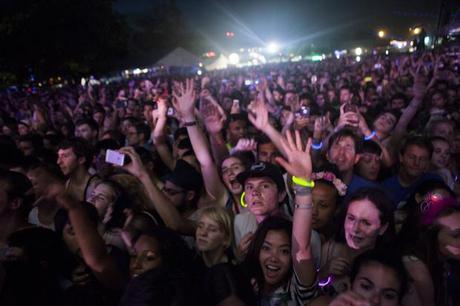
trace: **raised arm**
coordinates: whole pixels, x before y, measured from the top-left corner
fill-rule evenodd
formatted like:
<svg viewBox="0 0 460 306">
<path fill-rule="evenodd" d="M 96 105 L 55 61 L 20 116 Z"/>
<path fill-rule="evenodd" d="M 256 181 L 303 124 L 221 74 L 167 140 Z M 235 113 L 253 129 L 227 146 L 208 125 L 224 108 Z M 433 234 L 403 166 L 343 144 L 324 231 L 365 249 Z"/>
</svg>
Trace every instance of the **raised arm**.
<svg viewBox="0 0 460 306">
<path fill-rule="evenodd" d="M 311 251 L 310 241 L 312 228 L 311 229 L 312 215 L 312 199 L 311 190 L 312 186 L 303 186 L 311 183 L 312 165 L 310 153 L 311 145 L 311 139 L 309 139 L 305 147 L 303 146 L 299 131 L 295 131 L 295 141 L 289 132 L 282 141 L 287 160 L 281 157 L 276 158 L 277 162 L 297 181 L 294 182 L 295 198 L 295 208 L 293 218 L 292 249 L 292 258 L 294 271 L 299 279 L 301 284 L 305 286 L 309 286 L 313 285 L 316 279 L 316 272 Z"/>
<path fill-rule="evenodd" d="M 168 228 L 185 235 L 194 235 L 195 231 L 195 224 L 191 220 L 184 218 L 170 201 L 156 185 L 152 181 L 141 161 L 139 156 L 132 147 L 124 147 L 119 150 L 119 152 L 130 156 L 131 162 L 123 166 L 124 169 L 139 179 L 144 186 L 151 201 L 152 209 L 158 213 Z"/>
<path fill-rule="evenodd" d="M 82 256 L 85 262 L 102 285 L 109 289 L 118 290 L 123 288 L 124 280 L 121 272 L 112 256 L 108 254 L 104 240 L 99 234 L 95 225 L 91 221 L 83 207 L 80 203 L 64 192 L 64 186 L 58 183 L 52 183 L 48 186 L 47 193 L 47 198 L 51 199 L 55 199 L 59 206 L 67 210 Z"/>
<path fill-rule="evenodd" d="M 282 135 L 270 124 L 269 119 L 268 110 L 264 100 L 263 96 L 259 96 L 253 104 L 251 109 L 248 113 L 248 118 L 251 123 L 259 130 L 266 134 L 275 145 L 280 152 L 281 152 L 283 156 L 286 156 L 284 150 Z"/>
<path fill-rule="evenodd" d="M 174 105 L 176 109 L 180 114 L 183 121 L 184 126 L 186 126 L 193 149 L 200 164 L 202 174 L 205 186 L 207 192 L 213 199 L 218 200 L 223 199 L 226 193 L 226 189 L 222 182 L 218 173 L 217 168 L 210 153 L 208 144 L 205 136 L 202 130 L 198 125 L 194 110 L 195 108 L 195 94 L 193 86 L 193 80 L 187 80 L 185 84 L 181 84 L 178 93 L 174 93 L 175 100 Z"/>
<path fill-rule="evenodd" d="M 152 113 L 153 121 L 155 125 L 152 134 L 152 140 L 161 159 L 167 167 L 171 170 L 173 169 L 175 164 L 174 159 L 170 150 L 166 142 L 166 138 L 165 131 L 167 120 L 166 111 L 167 113 L 167 107 L 166 102 L 163 98 L 159 98 L 157 102 L 158 110 L 153 110 Z M 157 117 L 157 120 L 154 118 Z"/>
<path fill-rule="evenodd" d="M 205 98 L 202 97 L 200 108 L 200 111 L 202 118 L 204 124 L 209 135 L 210 142 L 212 155 L 216 164 L 219 165 L 223 160 L 229 154 L 224 137 L 222 133 L 223 128 L 225 122 L 227 118 L 225 112 L 210 94 Z"/>
</svg>

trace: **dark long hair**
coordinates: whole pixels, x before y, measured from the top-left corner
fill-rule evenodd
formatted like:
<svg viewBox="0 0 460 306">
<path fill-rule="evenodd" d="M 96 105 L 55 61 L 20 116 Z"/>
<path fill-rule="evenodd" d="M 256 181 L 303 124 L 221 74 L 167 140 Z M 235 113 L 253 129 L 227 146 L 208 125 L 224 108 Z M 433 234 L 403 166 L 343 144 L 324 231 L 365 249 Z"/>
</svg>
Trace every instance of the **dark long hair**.
<svg viewBox="0 0 460 306">
<path fill-rule="evenodd" d="M 381 248 L 377 249 L 371 250 L 360 255 L 354 260 L 350 274 L 350 280 L 352 284 L 363 265 L 374 262 L 378 263 L 392 269 L 395 273 L 400 283 L 399 297 L 399 301 L 401 301 L 408 289 L 408 285 L 409 279 L 408 275 L 399 253 L 387 248 Z"/>
<path fill-rule="evenodd" d="M 262 270 L 259 260 L 259 256 L 262 246 L 269 231 L 285 231 L 289 238 L 289 243 L 291 243 L 292 237 L 292 222 L 284 218 L 280 217 L 269 217 L 260 223 L 253 240 L 249 248 L 248 253 L 243 264 L 248 274 L 248 279 L 255 279 L 259 289 L 259 292 L 262 292 L 264 287 L 265 281 Z M 291 265 L 288 275 L 286 276 L 286 280 L 290 279 L 293 270 Z"/>
<path fill-rule="evenodd" d="M 337 227 L 335 241 L 343 243 L 346 243 L 344 226 L 347 213 L 350 204 L 356 201 L 365 200 L 371 201 L 379 211 L 381 225 L 389 224 L 384 234 L 378 237 L 376 243 L 376 247 L 383 245 L 393 245 L 395 241 L 396 233 L 395 235 L 394 219 L 393 215 L 394 211 L 393 205 L 390 199 L 386 196 L 385 192 L 378 188 L 372 188 L 366 187 L 358 190 L 347 199 L 342 207 L 339 216 L 338 229 Z"/>
<path fill-rule="evenodd" d="M 423 262 L 424 262 L 430 272 L 434 287 L 435 295 L 435 305 L 446 305 L 445 302 L 448 298 L 449 293 L 447 292 L 448 288 L 446 288 L 446 277 L 452 277 L 453 273 L 448 273 L 451 271 L 446 271 L 446 268 L 450 260 L 443 257 L 439 252 L 438 237 L 441 227 L 435 220 L 435 223 L 429 226 L 423 233 L 418 233 L 424 237 L 418 240 L 419 242 L 413 250 L 413 254 Z M 437 218 L 449 216 L 455 213 L 460 213 L 460 206 L 454 207 L 446 207 L 438 214 Z M 457 270 L 456 278 L 460 272 L 458 269 L 459 265 L 458 262 L 453 265 Z"/>
</svg>

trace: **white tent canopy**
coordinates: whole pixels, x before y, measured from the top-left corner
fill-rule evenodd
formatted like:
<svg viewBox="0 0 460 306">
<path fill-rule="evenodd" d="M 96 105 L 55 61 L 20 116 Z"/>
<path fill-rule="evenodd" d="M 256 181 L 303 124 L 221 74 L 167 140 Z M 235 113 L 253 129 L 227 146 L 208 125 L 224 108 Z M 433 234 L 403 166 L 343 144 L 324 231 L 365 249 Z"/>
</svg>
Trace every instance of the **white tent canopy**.
<svg viewBox="0 0 460 306">
<path fill-rule="evenodd" d="M 154 64 L 157 65 L 162 65 L 170 67 L 172 66 L 181 67 L 186 67 L 197 66 L 200 61 L 199 57 L 196 56 L 190 52 L 180 47 L 172 51 Z"/>
<path fill-rule="evenodd" d="M 222 54 L 215 60 L 215 61 L 205 67 L 209 71 L 221 69 L 226 69 L 228 64 L 228 58 Z"/>
</svg>

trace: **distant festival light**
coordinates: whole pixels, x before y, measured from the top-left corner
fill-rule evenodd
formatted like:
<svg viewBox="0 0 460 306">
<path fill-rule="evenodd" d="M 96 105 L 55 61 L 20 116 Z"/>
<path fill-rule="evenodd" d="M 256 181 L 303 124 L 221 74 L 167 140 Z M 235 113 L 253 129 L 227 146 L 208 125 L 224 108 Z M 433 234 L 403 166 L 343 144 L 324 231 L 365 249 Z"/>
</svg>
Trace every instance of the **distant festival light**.
<svg viewBox="0 0 460 306">
<path fill-rule="evenodd" d="M 384 38 L 386 34 L 385 31 L 381 30 L 379 30 L 378 33 L 378 37 L 380 38 Z"/>
<path fill-rule="evenodd" d="M 363 51 L 362 48 L 359 47 L 354 50 L 356 55 L 358 56 L 362 55 Z"/>
<path fill-rule="evenodd" d="M 323 60 L 323 56 L 321 55 L 313 55 L 311 58 L 311 60 L 315 62 L 316 61 L 321 61 Z"/>
<path fill-rule="evenodd" d="M 361 57 L 360 56 L 356 56 L 356 61 L 359 62 L 361 61 Z"/>
<path fill-rule="evenodd" d="M 407 46 L 407 41 L 403 41 L 394 40 L 390 41 L 390 45 L 399 49 L 401 49 Z"/>
<path fill-rule="evenodd" d="M 280 47 L 276 42 L 270 42 L 267 46 L 267 51 L 270 53 L 277 53 L 279 51 Z"/>
<path fill-rule="evenodd" d="M 232 65 L 237 65 L 239 63 L 240 59 L 239 55 L 236 53 L 231 53 L 229 56 L 229 63 Z"/>
</svg>

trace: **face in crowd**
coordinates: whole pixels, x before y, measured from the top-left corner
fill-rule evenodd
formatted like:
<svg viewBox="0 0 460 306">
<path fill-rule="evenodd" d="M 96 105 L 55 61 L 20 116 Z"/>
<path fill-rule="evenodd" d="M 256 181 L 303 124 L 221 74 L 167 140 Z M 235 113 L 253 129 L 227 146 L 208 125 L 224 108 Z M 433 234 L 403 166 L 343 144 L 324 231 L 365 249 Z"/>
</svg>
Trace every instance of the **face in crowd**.
<svg viewBox="0 0 460 306">
<path fill-rule="evenodd" d="M 401 170 L 405 171 L 406 175 L 412 178 L 416 178 L 420 177 L 423 173 L 427 171 L 430 161 L 430 156 L 429 151 L 425 148 L 421 147 L 417 145 L 409 145 L 404 152 L 400 154 L 400 158 Z"/>
<path fill-rule="evenodd" d="M 262 245 L 259 255 L 259 261 L 266 284 L 271 287 L 275 288 L 284 282 L 287 276 L 291 266 L 291 242 L 287 233 L 283 230 L 269 230 Z"/>
<path fill-rule="evenodd" d="M 353 96 L 349 89 L 342 88 L 340 91 L 340 102 L 341 106 L 343 104 L 350 103 Z"/>
<path fill-rule="evenodd" d="M 134 254 L 131 258 L 130 265 L 130 271 L 131 277 L 136 277 L 150 270 L 154 269 L 158 267 L 162 264 L 162 258 L 160 252 L 160 246 L 158 241 L 154 237 L 147 235 L 141 235 L 137 240 L 134 245 Z"/>
<path fill-rule="evenodd" d="M 401 289 L 402 285 L 396 271 L 392 268 L 375 261 L 371 261 L 363 264 L 360 268 L 352 284 L 352 291 L 358 294 L 372 305 L 387 306 L 395 306 L 399 305 L 399 298 L 401 295 Z"/>
<path fill-rule="evenodd" d="M 102 223 L 107 223 L 110 218 L 112 213 L 113 207 L 112 207 L 116 199 L 115 190 L 110 186 L 100 182 L 92 192 L 89 201 L 91 203 L 96 207 L 100 220 L 102 220 Z"/>
<path fill-rule="evenodd" d="M 221 168 L 222 174 L 222 179 L 227 189 L 233 194 L 240 195 L 243 191 L 243 187 L 236 178 L 238 174 L 245 171 L 245 167 L 241 160 L 235 157 L 229 157 L 223 161 Z"/>
<path fill-rule="evenodd" d="M 268 142 L 268 143 L 259 144 L 257 149 L 257 153 L 258 161 L 261 162 L 265 162 L 269 163 L 276 164 L 275 158 L 280 155 L 276 147 L 272 142 Z"/>
<path fill-rule="evenodd" d="M 353 170 L 354 165 L 359 161 L 359 156 L 356 151 L 355 144 L 355 140 L 351 137 L 346 136 L 336 139 L 335 142 L 331 146 L 328 152 L 328 158 L 330 162 L 336 165 L 339 171 L 344 172 L 348 171 Z"/>
<path fill-rule="evenodd" d="M 460 260 L 460 211 L 458 210 L 444 216 L 438 217 L 435 224 L 439 227 L 438 238 L 438 247 L 441 254 L 447 258 L 452 259 L 458 261 Z"/>
<path fill-rule="evenodd" d="M 230 247 L 231 243 L 229 235 L 219 223 L 209 215 L 204 214 L 199 218 L 198 224 L 195 235 L 196 241 L 196 246 L 199 251 L 202 252 L 225 251 L 224 250 Z"/>
<path fill-rule="evenodd" d="M 338 194 L 336 189 L 328 184 L 320 181 L 315 182 L 315 186 L 312 191 L 313 210 L 312 213 L 312 226 L 314 230 L 320 231 L 326 227 L 330 224 L 336 212 L 337 208 L 337 202 Z"/>
<path fill-rule="evenodd" d="M 450 156 L 451 148 L 448 142 L 444 140 L 438 139 L 432 141 L 433 148 L 433 152 L 431 160 L 432 165 L 437 169 L 443 169 L 448 167 L 450 160 Z"/>
<path fill-rule="evenodd" d="M 67 176 L 75 172 L 79 166 L 83 164 L 84 162 L 84 158 L 80 158 L 75 155 L 73 148 L 68 148 L 66 149 L 59 149 L 58 152 L 58 158 L 57 163 L 61 170 L 63 174 Z"/>
<path fill-rule="evenodd" d="M 385 135 L 386 135 L 390 134 L 397 122 L 397 118 L 391 113 L 386 112 L 382 114 L 376 118 L 373 124 L 375 130 Z"/>
<path fill-rule="evenodd" d="M 96 140 L 97 140 L 97 131 L 91 129 L 91 127 L 87 124 L 80 124 L 82 125 L 78 125 L 75 130 L 75 135 L 76 137 L 80 137 L 86 140 L 91 143 L 92 142 Z"/>
<path fill-rule="evenodd" d="M 365 153 L 360 154 L 360 158 L 358 163 L 357 164 L 357 171 L 360 176 L 368 180 L 372 181 L 376 181 L 378 178 L 379 173 L 381 168 L 381 157 L 378 155 L 374 153 L 367 152 Z"/>
<path fill-rule="evenodd" d="M 233 145 L 235 145 L 238 141 L 240 139 L 246 136 L 247 130 L 247 123 L 243 120 L 236 120 L 231 122 L 230 122 L 227 130 L 228 134 L 228 141 Z"/>
<path fill-rule="evenodd" d="M 378 237 L 384 234 L 388 227 L 388 224 L 382 224 L 381 217 L 380 218 L 381 213 L 374 203 L 367 199 L 352 201 L 348 207 L 344 223 L 345 237 L 346 242 L 349 247 L 356 250 L 363 250 L 372 249 L 375 245 Z"/>
<path fill-rule="evenodd" d="M 275 182 L 271 178 L 267 177 L 255 177 L 247 179 L 244 185 L 245 196 L 245 200 L 251 213 L 252 213 L 258 218 L 263 218 L 275 214 L 279 208 L 279 203 L 283 200 L 285 195 L 284 192 L 280 193 Z"/>
</svg>

